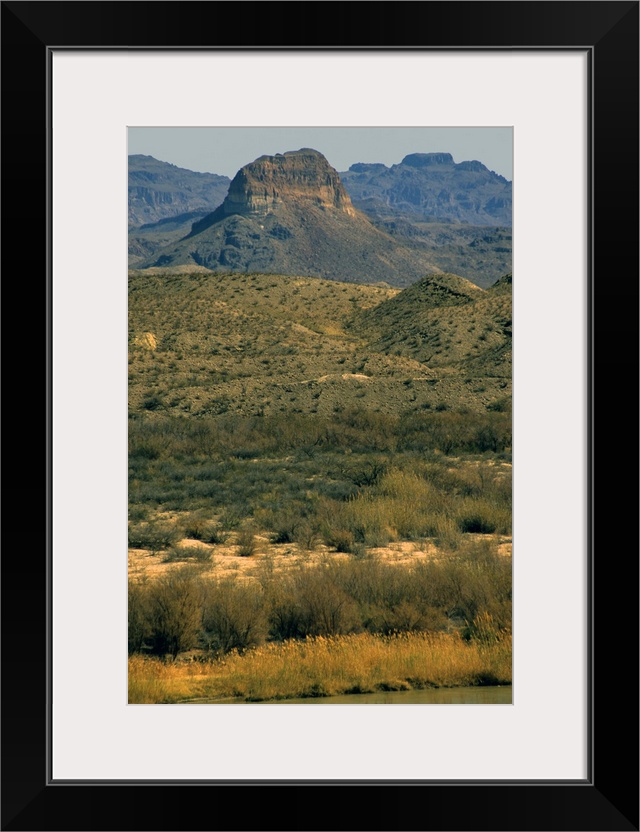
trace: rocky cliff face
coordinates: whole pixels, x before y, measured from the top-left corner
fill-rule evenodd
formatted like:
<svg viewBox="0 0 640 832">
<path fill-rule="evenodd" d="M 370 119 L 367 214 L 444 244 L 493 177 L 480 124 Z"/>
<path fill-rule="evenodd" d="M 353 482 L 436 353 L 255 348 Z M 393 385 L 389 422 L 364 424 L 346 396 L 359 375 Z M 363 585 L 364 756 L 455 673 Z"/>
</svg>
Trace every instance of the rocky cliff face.
<svg viewBox="0 0 640 832">
<path fill-rule="evenodd" d="M 445 165 L 450 166 L 454 165 L 454 161 L 452 155 L 448 153 L 414 153 L 404 157 L 401 164 L 411 167 L 422 168 Z"/>
<path fill-rule="evenodd" d="M 296 203 L 302 208 L 305 202 L 315 206 L 335 209 L 344 212 L 350 216 L 356 216 L 350 199 L 337 173 L 328 163 L 323 155 L 313 149 L 305 148 L 300 150 L 272 156 L 263 156 L 240 170 L 231 183 L 228 195 L 223 204 L 223 215 L 265 216 L 277 209 L 279 205 L 290 205 Z"/>
<path fill-rule="evenodd" d="M 149 156 L 137 154 L 128 156 L 129 176 L 128 182 L 129 200 L 129 227 L 133 228 L 196 211 L 209 212 L 219 205 L 223 201 L 229 186 L 229 177 L 208 173 L 200 173 L 184 169 Z"/>
<path fill-rule="evenodd" d="M 422 251 L 415 251 L 397 242 L 388 234 L 375 228 L 365 216 L 355 209 L 339 175 L 322 154 L 312 149 L 303 149 L 273 156 L 263 156 L 242 168 L 234 178 L 224 201 L 215 211 L 193 225 L 191 233 L 176 245 L 168 246 L 144 262 L 142 266 L 165 266 L 197 264 L 215 271 L 259 272 L 312 276 L 366 283 L 382 281 L 399 286 L 408 285 L 428 272 L 439 270 Z"/>
</svg>

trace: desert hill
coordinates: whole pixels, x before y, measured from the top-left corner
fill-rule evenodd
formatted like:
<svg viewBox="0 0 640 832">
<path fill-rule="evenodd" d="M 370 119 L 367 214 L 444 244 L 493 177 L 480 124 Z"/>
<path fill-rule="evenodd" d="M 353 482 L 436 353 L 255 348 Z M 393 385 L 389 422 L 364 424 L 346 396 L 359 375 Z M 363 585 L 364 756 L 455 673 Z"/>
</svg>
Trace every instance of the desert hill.
<svg viewBox="0 0 640 832">
<path fill-rule="evenodd" d="M 511 377 L 511 275 L 505 276 L 488 290 L 483 290 L 466 280 L 454 275 L 429 275 L 394 297 L 361 314 L 358 328 L 375 350 L 419 361 L 431 367 L 455 367 L 487 376 Z"/>
<path fill-rule="evenodd" d="M 132 412 L 163 413 L 270 415 L 281 413 L 332 413 L 350 407 L 391 414 L 415 410 L 467 408 L 476 411 L 502 407 L 510 394 L 510 294 L 506 280 L 486 291 L 455 275 L 432 275 L 403 290 L 302 277 L 256 274 L 172 273 L 131 271 L 129 277 L 129 404 Z"/>
</svg>

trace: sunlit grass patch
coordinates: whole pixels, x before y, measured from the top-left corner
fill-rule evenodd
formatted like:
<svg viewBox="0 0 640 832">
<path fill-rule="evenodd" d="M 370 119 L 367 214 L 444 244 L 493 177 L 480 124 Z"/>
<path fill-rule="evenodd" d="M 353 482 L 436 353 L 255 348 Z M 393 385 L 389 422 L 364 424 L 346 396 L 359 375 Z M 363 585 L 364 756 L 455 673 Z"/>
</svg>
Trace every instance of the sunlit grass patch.
<svg viewBox="0 0 640 832">
<path fill-rule="evenodd" d="M 129 659 L 129 703 L 175 702 L 207 698 L 211 699 L 232 697 L 250 701 L 327 696 L 346 693 L 511 683 L 511 636 L 497 632 L 493 640 L 467 641 L 455 634 L 406 633 L 388 636 L 364 634 L 332 637 L 317 637 L 299 641 L 267 644 L 242 654 L 233 652 L 221 659 L 207 663 L 170 663 L 134 656 Z"/>
</svg>

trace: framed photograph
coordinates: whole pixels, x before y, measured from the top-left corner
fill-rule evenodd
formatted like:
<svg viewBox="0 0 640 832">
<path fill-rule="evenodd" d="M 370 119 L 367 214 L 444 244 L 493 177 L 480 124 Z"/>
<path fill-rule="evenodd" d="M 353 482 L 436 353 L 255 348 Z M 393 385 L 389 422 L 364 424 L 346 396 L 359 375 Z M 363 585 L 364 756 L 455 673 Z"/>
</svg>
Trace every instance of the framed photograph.
<svg viewBox="0 0 640 832">
<path fill-rule="evenodd" d="M 3 3 L 5 154 L 5 287 L 38 284 L 28 301 L 39 303 L 46 423 L 37 461 L 47 467 L 40 509 L 47 518 L 38 556 L 4 556 L 4 736 L 3 829 L 595 829 L 638 830 L 637 663 L 637 541 L 623 473 L 637 437 L 635 382 L 638 284 L 638 2 L 376 3 Z M 508 130 L 513 146 L 513 696 L 487 704 L 337 705 L 333 708 L 256 704 L 194 706 L 127 694 L 127 436 L 127 400 L 152 413 L 162 407 L 228 407 L 227 375 L 215 368 L 216 395 L 197 405 L 199 393 L 134 389 L 128 375 L 127 153 L 137 152 L 132 135 L 162 128 L 232 130 L 237 150 L 250 132 L 317 130 L 339 135 L 435 129 Z M 137 266 L 147 267 L 181 244 L 155 231 L 135 236 Z M 327 548 L 372 547 L 374 539 L 345 525 L 322 540 Z M 229 521 L 221 531 L 239 549 L 255 544 L 256 530 Z M 449 399 L 423 401 L 412 375 L 401 393 L 417 405 L 447 411 Z M 154 338 L 151 310 L 131 338 L 144 351 Z M 143 633 L 139 648 L 176 654 L 194 645 L 151 642 Z M 280 245 L 290 233 L 281 219 L 263 232 Z M 197 325 L 197 303 L 184 307 L 184 339 Z M 278 537 L 272 507 L 250 509 Z M 347 382 L 365 385 L 367 370 L 350 363 Z M 195 557 L 176 541 L 162 551 L 178 560 Z M 15 494 L 28 494 L 33 482 L 21 465 Z M 222 648 L 214 625 L 197 649 Z M 210 241 L 207 255 L 194 243 L 188 257 L 214 264 Z M 297 146 L 282 146 L 282 163 L 298 164 Z M 138 531 L 149 526 L 148 507 L 136 503 Z M 396 293 L 371 272 L 378 292 Z M 350 200 L 332 183 L 332 202 Z M 295 812 L 283 813 L 282 797 L 292 798 Z M 621 366 L 628 382 L 613 394 Z M 179 361 L 175 344 L 162 360 Z M 501 411 L 491 390 L 488 412 Z M 290 14 L 304 26 L 282 27 Z M 207 356 L 221 345 L 204 339 Z M 152 273 L 140 271 L 140 293 Z M 326 418 L 341 419 L 334 401 Z M 263 392 L 242 391 L 255 404 Z M 373 163 L 363 140 L 362 163 Z M 153 373 L 142 358 L 136 372 Z M 232 310 L 231 297 L 214 300 Z M 447 149 L 416 146 L 415 153 Z M 404 335 L 393 354 L 402 357 Z"/>
</svg>

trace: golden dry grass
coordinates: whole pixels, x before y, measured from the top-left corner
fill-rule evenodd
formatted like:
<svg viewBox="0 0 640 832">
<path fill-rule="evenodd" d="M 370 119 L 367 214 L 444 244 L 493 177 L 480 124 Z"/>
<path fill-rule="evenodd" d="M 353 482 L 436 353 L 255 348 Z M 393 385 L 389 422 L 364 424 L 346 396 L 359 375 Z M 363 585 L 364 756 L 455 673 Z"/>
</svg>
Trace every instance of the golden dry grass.
<svg viewBox="0 0 640 832">
<path fill-rule="evenodd" d="M 429 687 L 450 687 L 486 684 L 511 684 L 511 636 L 504 635 L 488 644 L 476 641 L 466 642 L 456 634 L 403 633 L 392 637 L 363 634 L 267 644 L 242 655 L 235 653 L 207 664 L 184 662 L 172 663 L 136 656 L 129 658 L 129 703 L 172 703 L 203 699 L 238 698 L 247 701 L 312 697 L 383 690 L 405 690 Z"/>
</svg>

